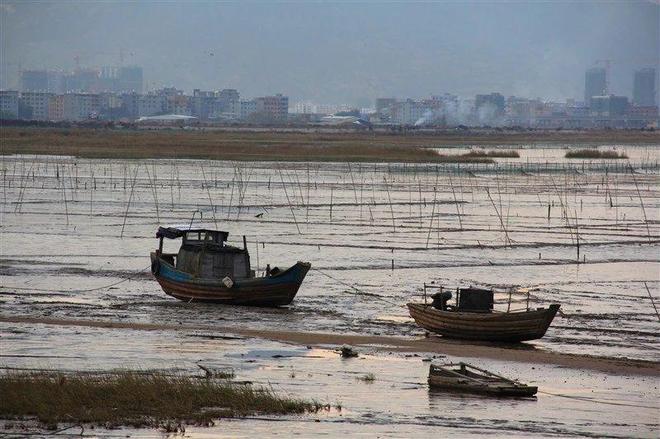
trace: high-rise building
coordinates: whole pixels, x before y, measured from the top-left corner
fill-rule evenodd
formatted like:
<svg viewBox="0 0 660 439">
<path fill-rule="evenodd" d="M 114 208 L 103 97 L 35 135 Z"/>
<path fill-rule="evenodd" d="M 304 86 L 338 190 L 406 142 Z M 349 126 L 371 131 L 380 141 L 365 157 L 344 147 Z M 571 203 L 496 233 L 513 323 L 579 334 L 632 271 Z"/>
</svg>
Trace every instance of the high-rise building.
<svg viewBox="0 0 660 439">
<path fill-rule="evenodd" d="M 64 85 L 66 93 L 86 93 L 98 90 L 99 82 L 100 72 L 95 69 L 79 69 L 74 72 L 65 76 Z"/>
<path fill-rule="evenodd" d="M 605 68 L 599 67 L 595 67 L 587 70 L 585 76 L 585 86 L 584 101 L 587 106 L 591 106 L 591 98 L 594 96 L 603 96 L 607 95 L 607 72 Z"/>
<path fill-rule="evenodd" d="M 141 67 L 137 66 L 126 66 L 117 68 L 115 91 L 122 93 L 132 93 L 130 92 L 142 93 L 143 87 L 143 71 Z"/>
<path fill-rule="evenodd" d="M 41 92 L 45 92 L 49 91 L 49 72 L 46 70 L 25 70 L 20 73 L 20 90 L 23 92 L 30 91 Z"/>
<path fill-rule="evenodd" d="M 645 68 L 640 70 L 635 71 L 634 75 L 633 94 L 633 103 L 638 106 L 656 106 L 656 70 L 653 68 Z"/>
</svg>

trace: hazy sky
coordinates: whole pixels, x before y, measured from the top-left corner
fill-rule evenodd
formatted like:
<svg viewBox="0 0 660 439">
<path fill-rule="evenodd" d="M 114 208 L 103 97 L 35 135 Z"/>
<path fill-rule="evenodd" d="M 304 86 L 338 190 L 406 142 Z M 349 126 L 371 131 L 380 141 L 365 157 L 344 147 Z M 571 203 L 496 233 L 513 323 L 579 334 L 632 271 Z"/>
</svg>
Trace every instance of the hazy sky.
<svg viewBox="0 0 660 439">
<path fill-rule="evenodd" d="M 582 98 L 585 70 L 597 60 L 611 59 L 611 92 L 631 96 L 633 70 L 646 66 L 658 67 L 660 52 L 660 1 L 498 1 L 401 3 L 397 2 L 198 2 L 40 1 L 36 2 L 0 0 L 2 50 L 0 68 L 2 87 L 17 87 L 18 68 L 74 68 L 77 55 L 82 66 L 118 65 L 120 49 L 124 52 L 124 63 L 143 65 L 148 88 L 172 85 L 185 90 L 236 88 L 246 97 L 282 92 L 293 100 L 370 105 L 377 96 L 420 97 L 446 92 L 466 97 L 493 91 L 522 96 L 556 99 Z"/>
</svg>

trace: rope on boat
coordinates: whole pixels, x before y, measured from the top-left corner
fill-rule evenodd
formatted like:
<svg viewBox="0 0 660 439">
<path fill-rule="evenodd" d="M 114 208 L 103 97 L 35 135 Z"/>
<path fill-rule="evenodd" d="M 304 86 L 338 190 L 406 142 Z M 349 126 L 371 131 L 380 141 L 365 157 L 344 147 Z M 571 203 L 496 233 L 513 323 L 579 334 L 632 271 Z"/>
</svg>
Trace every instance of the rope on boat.
<svg viewBox="0 0 660 439">
<path fill-rule="evenodd" d="M 353 285 L 343 281 L 317 268 L 312 267 L 311 270 L 316 271 L 325 276 L 343 285 L 355 290 L 355 292 L 348 291 L 344 291 L 345 293 L 360 296 L 360 295 L 365 296 L 373 297 L 384 302 L 398 307 L 403 305 L 398 304 L 387 299 L 383 296 L 375 293 L 370 293 L 362 290 L 358 288 Z"/>
<path fill-rule="evenodd" d="M 650 406 L 638 404 L 621 403 L 617 402 L 606 401 L 594 398 L 577 396 L 563 394 L 553 393 L 539 390 L 536 392 L 548 395 L 553 396 L 584 401 L 610 405 L 621 406 L 633 407 L 638 408 L 644 408 L 657 410 L 660 408 L 657 406 Z"/>
<path fill-rule="evenodd" d="M 63 290 L 54 288 L 48 289 L 33 288 L 10 286 L 4 285 L 0 285 L 0 288 L 5 289 L 21 290 L 30 291 L 52 292 L 56 291 L 57 292 L 73 293 L 88 292 L 105 289 L 106 288 L 112 287 L 130 280 L 134 280 L 134 277 L 127 277 L 119 281 L 106 285 L 98 287 L 87 289 Z M 150 269 L 151 265 L 149 265 L 137 273 L 141 273 L 148 269 Z"/>
</svg>

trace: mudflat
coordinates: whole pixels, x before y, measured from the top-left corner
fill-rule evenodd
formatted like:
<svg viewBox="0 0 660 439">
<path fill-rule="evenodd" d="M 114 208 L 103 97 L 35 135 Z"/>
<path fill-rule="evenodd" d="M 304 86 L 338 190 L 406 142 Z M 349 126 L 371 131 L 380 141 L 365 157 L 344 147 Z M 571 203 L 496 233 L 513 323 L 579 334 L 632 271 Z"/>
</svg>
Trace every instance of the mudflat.
<svg viewBox="0 0 660 439">
<path fill-rule="evenodd" d="M 232 334 L 294 344 L 318 347 L 347 344 L 356 346 L 367 345 L 377 352 L 387 351 L 410 352 L 481 358 L 496 360 L 544 364 L 610 373 L 616 375 L 631 375 L 660 376 L 660 363 L 652 361 L 621 358 L 608 358 L 589 355 L 567 354 L 534 348 L 527 345 L 503 345 L 483 343 L 478 344 L 432 336 L 427 338 L 412 337 L 408 338 L 387 336 L 339 334 L 270 330 L 190 324 L 183 325 L 119 322 L 96 320 L 70 319 L 21 316 L 0 316 L 0 322 L 11 323 L 126 329 L 141 331 L 171 331 L 184 332 L 203 330 L 211 333 Z"/>
</svg>

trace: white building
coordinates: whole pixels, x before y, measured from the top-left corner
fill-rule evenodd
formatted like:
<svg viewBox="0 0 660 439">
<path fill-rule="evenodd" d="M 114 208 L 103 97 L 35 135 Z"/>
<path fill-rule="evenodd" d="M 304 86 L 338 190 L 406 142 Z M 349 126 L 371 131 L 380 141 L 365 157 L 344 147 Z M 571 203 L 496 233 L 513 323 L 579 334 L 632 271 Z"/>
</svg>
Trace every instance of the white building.
<svg viewBox="0 0 660 439">
<path fill-rule="evenodd" d="M 0 90 L 0 111 L 2 114 L 2 118 L 18 118 L 19 96 L 18 91 Z"/>
</svg>

